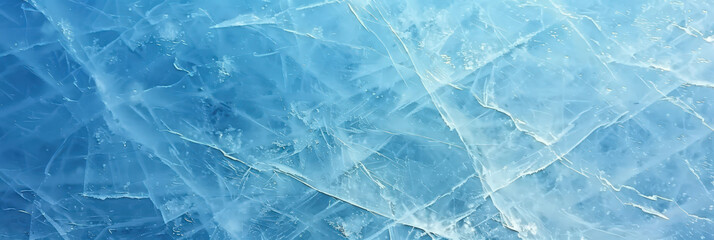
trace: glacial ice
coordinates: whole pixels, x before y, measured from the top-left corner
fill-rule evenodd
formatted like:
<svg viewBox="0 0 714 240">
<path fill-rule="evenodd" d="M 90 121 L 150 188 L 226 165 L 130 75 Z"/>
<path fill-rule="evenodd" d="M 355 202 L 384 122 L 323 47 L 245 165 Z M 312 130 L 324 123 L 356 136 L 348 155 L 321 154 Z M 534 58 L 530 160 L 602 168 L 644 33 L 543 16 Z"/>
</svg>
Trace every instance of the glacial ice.
<svg viewBox="0 0 714 240">
<path fill-rule="evenodd" d="M 0 239 L 714 239 L 714 2 L 707 0 L 611 0 L 589 1 L 559 0 L 237 0 L 3 0 L 0 9 Z"/>
</svg>

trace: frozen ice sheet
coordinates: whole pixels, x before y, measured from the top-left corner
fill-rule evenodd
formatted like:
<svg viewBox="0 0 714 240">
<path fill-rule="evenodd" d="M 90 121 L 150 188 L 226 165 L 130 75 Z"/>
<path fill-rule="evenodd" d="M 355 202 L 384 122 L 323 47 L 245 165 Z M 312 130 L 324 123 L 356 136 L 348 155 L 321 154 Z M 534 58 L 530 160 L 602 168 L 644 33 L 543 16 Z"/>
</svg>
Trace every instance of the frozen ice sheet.
<svg viewBox="0 0 714 240">
<path fill-rule="evenodd" d="M 98 239 L 117 238 L 186 239 L 714 239 L 714 61 L 714 3 L 707 0 L 676 1 L 464 0 L 317 0 L 236 1 L 220 0 L 158 1 L 154 0 L 7 0 L 0 3 L 0 227 L 0 239 Z"/>
</svg>

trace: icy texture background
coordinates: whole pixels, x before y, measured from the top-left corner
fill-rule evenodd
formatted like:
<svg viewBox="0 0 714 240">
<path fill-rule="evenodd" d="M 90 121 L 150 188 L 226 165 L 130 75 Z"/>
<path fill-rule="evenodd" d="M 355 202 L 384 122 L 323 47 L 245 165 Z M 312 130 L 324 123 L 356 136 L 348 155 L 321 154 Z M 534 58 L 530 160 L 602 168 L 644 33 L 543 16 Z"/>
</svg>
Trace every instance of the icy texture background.
<svg viewBox="0 0 714 240">
<path fill-rule="evenodd" d="M 398 0 L 175 0 L 2 0 L 0 8 L 0 239 L 586 239 L 714 239 L 714 2 L 707 0 L 597 0 Z"/>
</svg>

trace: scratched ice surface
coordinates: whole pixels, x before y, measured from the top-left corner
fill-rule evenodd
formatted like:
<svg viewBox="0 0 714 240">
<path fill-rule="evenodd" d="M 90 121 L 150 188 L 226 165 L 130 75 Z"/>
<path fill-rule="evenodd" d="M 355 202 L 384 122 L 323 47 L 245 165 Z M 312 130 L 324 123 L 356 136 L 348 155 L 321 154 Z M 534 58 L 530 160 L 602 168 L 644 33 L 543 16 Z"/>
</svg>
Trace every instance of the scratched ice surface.
<svg viewBox="0 0 714 240">
<path fill-rule="evenodd" d="M 0 9 L 0 239 L 714 239 L 714 31 L 714 2 L 707 0 L 667 1 L 483 0 L 324 0 L 179 0 L 3 0 Z"/>
</svg>

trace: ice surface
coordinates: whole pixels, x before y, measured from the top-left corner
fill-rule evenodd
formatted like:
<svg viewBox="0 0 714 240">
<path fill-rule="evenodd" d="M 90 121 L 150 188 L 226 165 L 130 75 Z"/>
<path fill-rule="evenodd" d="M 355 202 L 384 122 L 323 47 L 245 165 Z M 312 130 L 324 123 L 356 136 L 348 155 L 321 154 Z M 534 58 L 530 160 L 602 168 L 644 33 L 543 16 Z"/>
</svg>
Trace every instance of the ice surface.
<svg viewBox="0 0 714 240">
<path fill-rule="evenodd" d="M 287 0 L 267 1 L 192 0 L 170 1 L 142 0 L 3 0 L 0 7 L 0 239 L 544 239 L 714 239 L 714 19 L 714 2 L 707 0 L 669 1 L 475 0 Z"/>
</svg>

